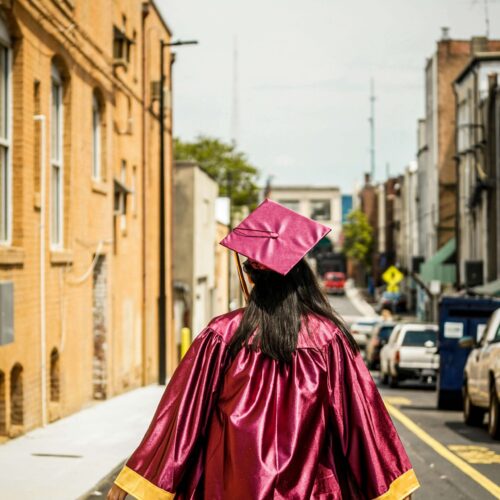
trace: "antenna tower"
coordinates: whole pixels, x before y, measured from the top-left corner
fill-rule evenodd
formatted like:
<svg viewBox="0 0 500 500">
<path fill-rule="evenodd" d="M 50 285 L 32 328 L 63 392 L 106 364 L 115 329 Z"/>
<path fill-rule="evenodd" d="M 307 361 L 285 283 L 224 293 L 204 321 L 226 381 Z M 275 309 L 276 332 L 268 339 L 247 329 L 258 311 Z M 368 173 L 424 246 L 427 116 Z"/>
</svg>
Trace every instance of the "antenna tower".
<svg viewBox="0 0 500 500">
<path fill-rule="evenodd" d="M 372 182 L 374 182 L 375 174 L 375 100 L 376 100 L 374 88 L 374 82 L 373 77 L 370 81 L 370 115 L 369 119 L 370 127 L 370 172 Z"/>
<path fill-rule="evenodd" d="M 231 128 L 230 132 L 233 145 L 236 145 L 238 140 L 239 126 L 239 114 L 238 83 L 238 56 L 237 37 L 235 36 L 233 40 L 233 79 L 232 98 L 231 121 Z"/>
</svg>

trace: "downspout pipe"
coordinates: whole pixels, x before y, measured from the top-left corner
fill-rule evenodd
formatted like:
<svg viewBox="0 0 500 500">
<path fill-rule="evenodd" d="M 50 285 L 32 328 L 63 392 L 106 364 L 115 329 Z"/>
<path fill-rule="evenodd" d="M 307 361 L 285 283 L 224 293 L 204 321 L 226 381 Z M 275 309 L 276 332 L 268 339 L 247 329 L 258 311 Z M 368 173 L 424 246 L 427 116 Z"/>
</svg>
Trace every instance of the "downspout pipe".
<svg viewBox="0 0 500 500">
<path fill-rule="evenodd" d="M 456 261 L 455 265 L 456 271 L 456 280 L 455 287 L 458 291 L 461 287 L 460 254 L 461 247 L 460 216 L 460 164 L 461 160 L 459 150 L 459 132 L 460 130 L 458 120 L 458 104 L 459 106 L 457 90 L 455 84 L 452 86 L 455 99 L 455 154 L 454 158 L 455 162 L 456 176 L 455 203 L 455 228 L 456 248 L 455 255 Z"/>
<path fill-rule="evenodd" d="M 158 347 L 159 351 L 158 370 L 158 381 L 160 385 L 166 384 L 166 310 L 166 266 L 165 259 L 166 255 L 165 226 L 165 127 L 165 113 L 164 90 L 165 85 L 164 62 L 164 51 L 165 43 L 162 39 L 160 42 L 160 107 L 159 139 L 160 149 L 159 154 L 160 158 L 159 173 L 159 283 L 158 306 Z"/>
<path fill-rule="evenodd" d="M 47 424 L 47 393 L 46 346 L 46 312 L 45 289 L 45 208 L 46 204 L 45 200 L 46 196 L 46 153 L 45 149 L 46 137 L 46 116 L 41 115 L 34 115 L 34 120 L 40 123 L 40 220 L 39 229 L 40 251 L 40 280 L 39 284 L 40 296 L 40 354 L 41 402 L 42 427 Z"/>
<path fill-rule="evenodd" d="M 145 29 L 146 19 L 149 13 L 149 3 L 143 3 L 142 9 L 142 28 L 141 33 L 142 39 L 141 43 L 142 49 L 142 63 L 141 67 L 142 75 L 142 140 L 141 150 L 142 160 L 141 187 L 142 249 L 142 256 L 141 263 L 142 271 L 141 275 L 142 285 L 142 302 L 141 307 L 142 315 L 142 336 L 141 340 L 142 354 L 142 385 L 147 385 L 148 381 L 147 370 L 148 363 L 147 362 L 146 325 L 146 295 L 147 291 L 146 274 L 146 191 L 147 184 L 146 179 L 147 164 L 146 153 L 146 117 L 147 113 L 146 96 L 146 38 Z"/>
</svg>

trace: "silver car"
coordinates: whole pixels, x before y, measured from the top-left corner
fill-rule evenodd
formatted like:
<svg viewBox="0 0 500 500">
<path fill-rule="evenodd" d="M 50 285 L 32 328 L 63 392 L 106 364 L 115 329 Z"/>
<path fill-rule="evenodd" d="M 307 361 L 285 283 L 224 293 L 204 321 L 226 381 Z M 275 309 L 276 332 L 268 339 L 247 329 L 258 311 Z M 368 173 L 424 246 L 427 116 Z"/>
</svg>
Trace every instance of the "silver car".
<svg viewBox="0 0 500 500">
<path fill-rule="evenodd" d="M 463 337 L 459 342 L 460 346 L 466 348 L 473 348 L 468 357 L 464 371 L 463 395 L 464 399 L 464 421 L 470 425 L 482 425 L 485 413 L 489 412 L 488 425 L 489 434 L 496 439 L 500 439 L 500 314 L 500 307 L 491 316 L 478 343 L 471 337 Z"/>
</svg>

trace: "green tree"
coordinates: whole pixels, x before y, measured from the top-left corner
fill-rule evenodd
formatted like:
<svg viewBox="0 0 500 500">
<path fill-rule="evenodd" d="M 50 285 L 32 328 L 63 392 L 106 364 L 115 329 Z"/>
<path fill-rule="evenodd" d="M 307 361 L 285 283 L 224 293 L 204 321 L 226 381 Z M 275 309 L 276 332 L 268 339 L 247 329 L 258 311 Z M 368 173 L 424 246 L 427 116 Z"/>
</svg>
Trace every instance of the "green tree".
<svg viewBox="0 0 500 500">
<path fill-rule="evenodd" d="M 343 250 L 346 256 L 355 260 L 358 262 L 369 266 L 373 239 L 373 230 L 365 214 L 360 210 L 352 210 L 347 217 L 347 222 L 343 225 L 344 241 Z"/>
<path fill-rule="evenodd" d="M 258 187 L 256 183 L 259 175 L 258 169 L 250 164 L 244 153 L 237 151 L 235 145 L 226 143 L 218 139 L 201 135 L 193 142 L 185 142 L 176 137 L 174 141 L 174 155 L 176 161 L 194 161 L 211 177 L 219 184 L 219 196 L 229 196 L 233 210 L 247 205 L 251 209 L 255 208 L 258 200 Z"/>
</svg>

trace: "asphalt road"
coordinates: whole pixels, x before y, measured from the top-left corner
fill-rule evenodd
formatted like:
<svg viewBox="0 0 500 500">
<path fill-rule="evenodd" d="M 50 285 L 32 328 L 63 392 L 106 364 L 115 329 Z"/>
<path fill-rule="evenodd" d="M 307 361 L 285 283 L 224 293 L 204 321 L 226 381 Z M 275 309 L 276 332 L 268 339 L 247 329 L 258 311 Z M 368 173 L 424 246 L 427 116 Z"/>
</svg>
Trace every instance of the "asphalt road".
<svg viewBox="0 0 500 500">
<path fill-rule="evenodd" d="M 477 428 L 466 426 L 463 422 L 462 412 L 436 410 L 436 394 L 433 387 L 405 382 L 395 389 L 378 386 L 386 403 L 421 484 L 421 488 L 413 495 L 416 499 L 479 500 L 483 499 L 500 498 L 500 441 L 494 441 L 489 437 L 485 425 Z M 375 380 L 378 380 L 378 373 L 373 373 Z"/>
<path fill-rule="evenodd" d="M 330 295 L 329 300 L 335 312 L 342 316 L 361 316 L 362 314 L 346 296 L 334 295 Z"/>
</svg>

